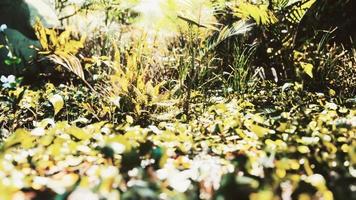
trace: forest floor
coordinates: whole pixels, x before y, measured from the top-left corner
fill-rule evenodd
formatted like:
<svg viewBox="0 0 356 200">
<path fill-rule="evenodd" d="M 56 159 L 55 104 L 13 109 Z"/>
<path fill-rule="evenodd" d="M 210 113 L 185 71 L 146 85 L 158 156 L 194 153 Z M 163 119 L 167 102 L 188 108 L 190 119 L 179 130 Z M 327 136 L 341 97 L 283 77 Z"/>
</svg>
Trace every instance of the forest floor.
<svg viewBox="0 0 356 200">
<path fill-rule="evenodd" d="M 0 97 L 2 111 L 0 121 L 3 125 L 0 158 L 0 199 L 68 199 L 72 200 L 83 199 L 232 199 L 246 199 L 265 200 L 282 198 L 287 199 L 355 199 L 356 127 L 356 118 L 355 99 L 340 99 L 328 94 L 305 92 L 299 84 L 285 84 L 282 88 L 274 85 L 263 86 L 257 91 L 242 95 L 235 94 L 207 97 L 197 92 L 193 93 L 187 116 L 180 100 L 172 98 L 156 105 L 154 111 L 135 115 L 124 114 L 117 117 L 112 116 L 111 107 L 106 107 L 85 89 L 73 86 L 47 84 L 36 89 L 20 86 L 13 89 L 2 89 Z"/>
</svg>

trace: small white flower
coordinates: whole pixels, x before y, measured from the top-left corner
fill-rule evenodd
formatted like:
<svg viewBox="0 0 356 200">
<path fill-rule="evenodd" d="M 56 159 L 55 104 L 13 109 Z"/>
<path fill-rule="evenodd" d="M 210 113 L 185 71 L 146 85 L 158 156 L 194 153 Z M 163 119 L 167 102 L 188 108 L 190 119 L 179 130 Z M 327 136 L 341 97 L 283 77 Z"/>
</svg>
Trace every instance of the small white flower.
<svg viewBox="0 0 356 200">
<path fill-rule="evenodd" d="M 16 82 L 16 77 L 13 75 L 9 75 L 8 77 L 2 76 L 1 76 L 0 80 L 3 84 L 2 83 L 2 87 L 7 88 L 12 88 L 13 86 Z"/>
<path fill-rule="evenodd" d="M 1 76 L 0 81 L 3 83 L 7 82 L 7 77 L 3 76 Z"/>
<path fill-rule="evenodd" d="M 9 82 L 16 82 L 16 77 L 13 75 L 9 75 L 7 79 L 8 79 Z"/>
<path fill-rule="evenodd" d="M 2 24 L 0 27 L 0 32 L 3 32 L 8 28 L 6 24 Z"/>
</svg>

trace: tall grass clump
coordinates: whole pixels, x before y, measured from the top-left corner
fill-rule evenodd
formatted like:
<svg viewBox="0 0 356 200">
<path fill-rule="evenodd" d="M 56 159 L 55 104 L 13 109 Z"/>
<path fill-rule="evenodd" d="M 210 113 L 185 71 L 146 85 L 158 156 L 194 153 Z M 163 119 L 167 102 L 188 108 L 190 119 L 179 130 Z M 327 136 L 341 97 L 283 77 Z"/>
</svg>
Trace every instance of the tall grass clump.
<svg viewBox="0 0 356 200">
<path fill-rule="evenodd" d="M 226 89 L 236 91 L 240 93 L 245 93 L 249 91 L 253 91 L 253 90 L 256 85 L 258 78 L 256 70 L 254 70 L 251 62 L 254 57 L 255 53 L 255 46 L 244 47 L 236 46 L 235 48 L 235 52 L 233 56 L 233 62 L 231 66 L 231 72 L 225 72 L 227 76 L 224 81 Z"/>
</svg>

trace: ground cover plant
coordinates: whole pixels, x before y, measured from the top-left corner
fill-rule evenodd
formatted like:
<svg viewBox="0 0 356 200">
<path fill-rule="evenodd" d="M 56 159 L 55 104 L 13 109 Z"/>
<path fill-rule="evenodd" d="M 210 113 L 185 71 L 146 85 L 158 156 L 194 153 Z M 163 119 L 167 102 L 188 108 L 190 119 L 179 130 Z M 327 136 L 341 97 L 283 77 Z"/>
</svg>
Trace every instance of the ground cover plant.
<svg viewBox="0 0 356 200">
<path fill-rule="evenodd" d="M 153 0 L 131 1 L 110 0 L 70 1 L 43 1 L 39 4 L 29 1 L 19 1 L 25 10 L 17 9 L 25 20 L 12 20 L 0 14 L 0 200 L 45 199 L 65 200 L 89 199 L 130 200 L 169 199 L 266 200 L 333 200 L 356 199 L 356 80 L 354 74 L 356 67 L 354 38 L 356 33 L 353 29 L 356 20 L 352 12 L 355 5 L 354 1 L 304 0 L 235 1 L 223 0 Z M 24 45 L 13 34 L 37 36 L 29 39 Z M 0 6 L 0 10 L 9 13 L 11 2 L 5 1 Z M 51 16 L 57 25 L 51 27 L 44 21 Z M 30 48 L 30 55 L 24 48 Z"/>
</svg>

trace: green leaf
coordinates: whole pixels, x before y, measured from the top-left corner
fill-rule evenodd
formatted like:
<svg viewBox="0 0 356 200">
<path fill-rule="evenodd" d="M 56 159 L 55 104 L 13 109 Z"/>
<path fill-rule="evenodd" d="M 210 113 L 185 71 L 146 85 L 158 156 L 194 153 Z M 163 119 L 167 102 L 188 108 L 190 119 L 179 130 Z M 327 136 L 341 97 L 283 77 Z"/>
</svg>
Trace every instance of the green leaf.
<svg viewBox="0 0 356 200">
<path fill-rule="evenodd" d="M 12 65 L 12 61 L 9 59 L 5 59 L 4 61 L 5 65 L 9 66 Z"/>
<path fill-rule="evenodd" d="M 11 58 L 9 58 L 4 60 L 4 62 L 7 66 L 16 65 L 20 64 L 21 62 L 21 58 L 15 57 Z"/>
</svg>

